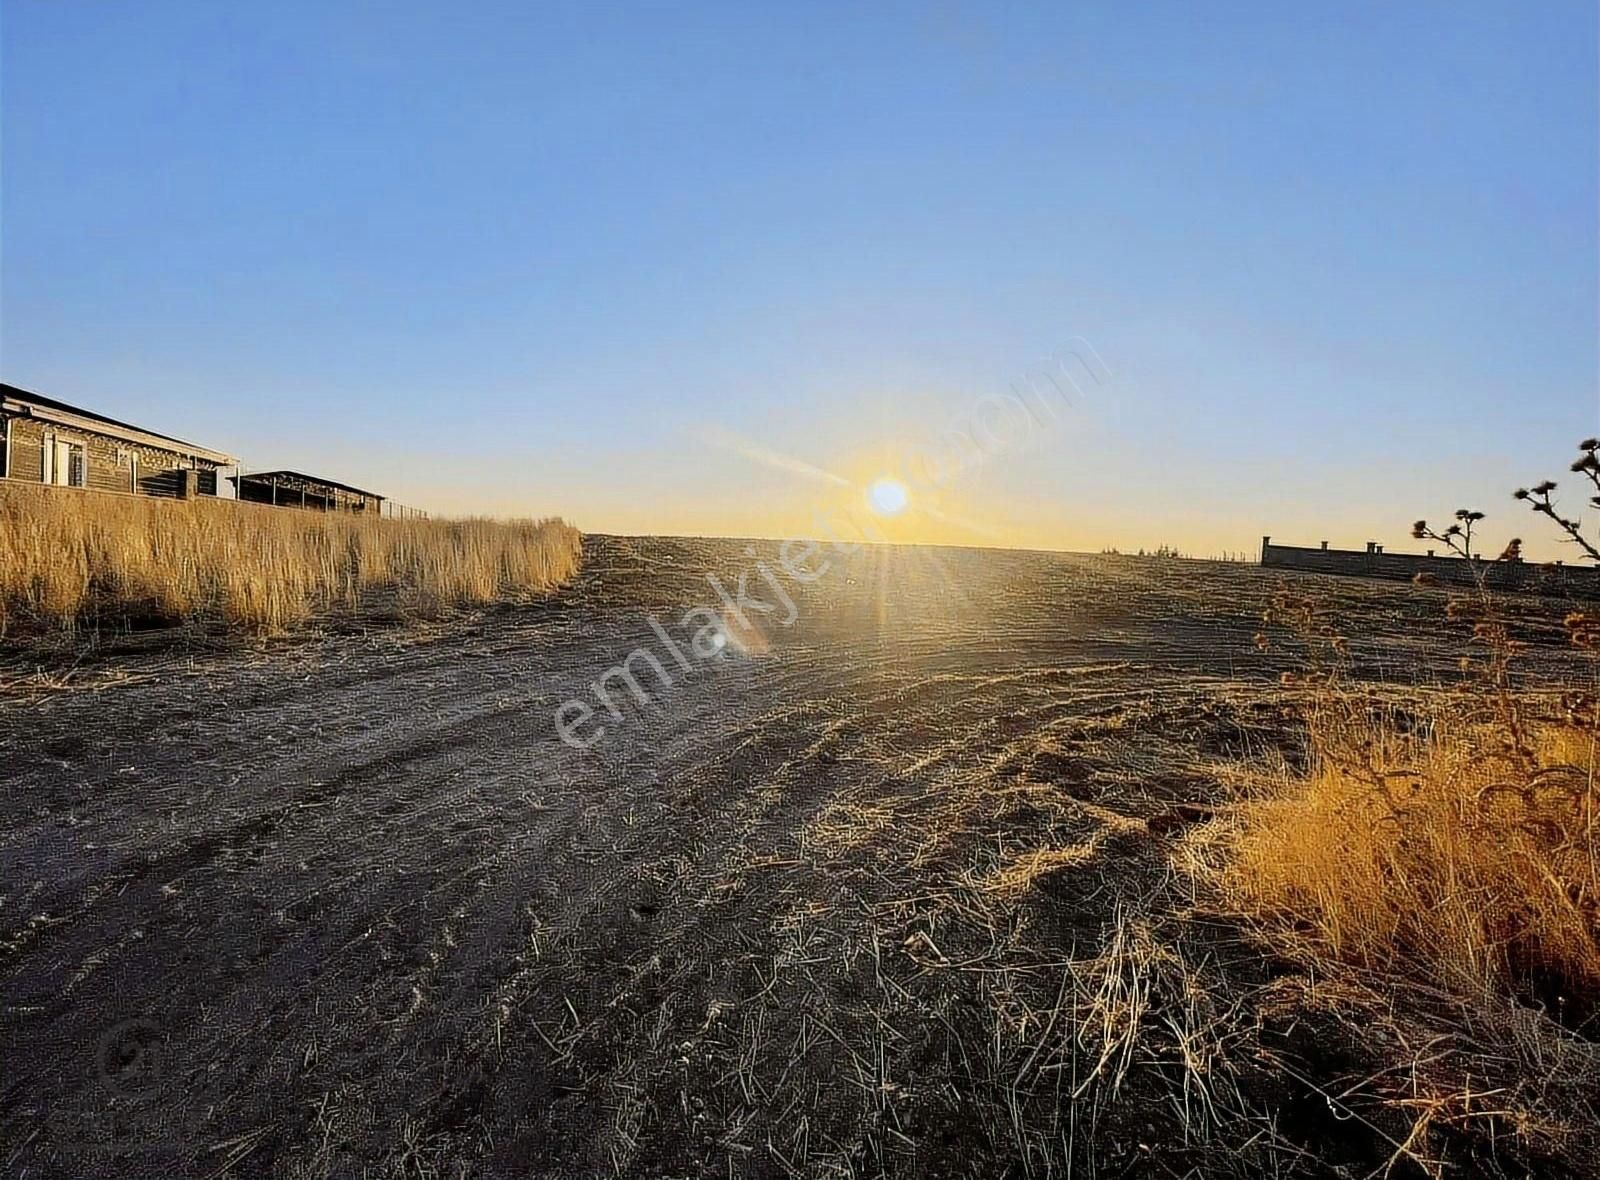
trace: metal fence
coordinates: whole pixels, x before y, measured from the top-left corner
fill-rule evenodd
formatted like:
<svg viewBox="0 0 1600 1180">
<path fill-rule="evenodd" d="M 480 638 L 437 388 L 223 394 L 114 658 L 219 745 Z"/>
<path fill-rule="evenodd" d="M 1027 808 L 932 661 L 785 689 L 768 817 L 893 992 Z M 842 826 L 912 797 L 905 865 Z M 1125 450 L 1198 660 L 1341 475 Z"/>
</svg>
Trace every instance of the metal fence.
<svg viewBox="0 0 1600 1180">
<path fill-rule="evenodd" d="M 383 500 L 382 505 L 382 514 L 385 518 L 402 519 L 420 519 L 425 520 L 429 518 L 428 512 L 401 504 L 391 500 Z"/>
<path fill-rule="evenodd" d="M 137 492 L 114 489 L 45 483 L 39 481 L 0 476 L 0 488 L 34 488 L 56 493 L 158 500 L 167 502 L 180 501 L 232 504 L 255 508 L 267 508 L 278 511 L 324 511 L 316 508 L 302 508 L 300 504 L 286 503 L 274 505 L 199 492 L 191 496 L 182 495 L 174 491 L 158 491 L 146 487 Z M 382 500 L 381 517 L 388 519 L 419 520 L 431 519 L 429 512 L 387 500 Z"/>
</svg>

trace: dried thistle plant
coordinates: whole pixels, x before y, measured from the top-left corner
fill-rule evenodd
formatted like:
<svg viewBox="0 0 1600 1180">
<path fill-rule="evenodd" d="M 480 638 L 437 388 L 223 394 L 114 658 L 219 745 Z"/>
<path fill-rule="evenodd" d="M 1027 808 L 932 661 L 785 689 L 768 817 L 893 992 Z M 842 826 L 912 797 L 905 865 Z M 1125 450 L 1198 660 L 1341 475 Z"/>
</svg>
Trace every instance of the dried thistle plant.
<svg viewBox="0 0 1600 1180">
<path fill-rule="evenodd" d="M 1492 561 L 1484 559 L 1475 548 L 1475 527 L 1486 518 L 1486 513 L 1462 507 L 1455 512 L 1455 524 L 1438 530 L 1421 518 L 1412 525 L 1413 538 L 1438 541 L 1466 563 L 1473 587 L 1468 595 L 1451 597 L 1446 609 L 1447 617 L 1472 623 L 1471 644 L 1484 653 L 1480 659 L 1469 653 L 1460 660 L 1468 688 L 1479 688 L 1506 738 L 1505 751 L 1513 759 L 1520 774 L 1526 775 L 1537 769 L 1520 700 L 1513 690 L 1513 664 L 1525 645 L 1511 636 L 1505 614 L 1490 585 L 1490 570 L 1496 566 L 1522 562 L 1522 538 L 1512 538 Z M 1416 582 L 1423 585 L 1436 584 L 1436 580 L 1419 575 Z"/>
<path fill-rule="evenodd" d="M 1581 520 L 1568 517 L 1557 507 L 1552 497 L 1557 485 L 1554 481 L 1544 480 L 1530 488 L 1520 488 L 1514 494 L 1514 498 L 1526 503 L 1533 512 L 1548 517 L 1564 533 L 1567 540 L 1578 546 L 1586 560 L 1600 562 L 1600 548 L 1584 534 Z M 1589 496 L 1589 505 L 1600 508 L 1600 438 L 1587 438 L 1579 444 L 1579 458 L 1571 463 L 1570 470 L 1587 478 L 1596 493 Z"/>
</svg>

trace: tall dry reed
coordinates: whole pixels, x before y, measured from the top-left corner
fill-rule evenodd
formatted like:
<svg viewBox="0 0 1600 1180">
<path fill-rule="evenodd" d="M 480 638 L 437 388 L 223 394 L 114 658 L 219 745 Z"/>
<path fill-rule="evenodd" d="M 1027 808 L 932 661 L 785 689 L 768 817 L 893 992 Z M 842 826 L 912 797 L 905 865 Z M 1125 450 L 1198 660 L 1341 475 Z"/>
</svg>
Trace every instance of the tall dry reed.
<svg viewBox="0 0 1600 1180">
<path fill-rule="evenodd" d="M 574 576 L 580 561 L 580 533 L 560 520 L 393 520 L 207 500 L 176 502 L 5 483 L 0 486 L 0 633 L 17 623 L 66 629 L 132 622 L 220 621 L 236 629 L 260 633 L 278 632 L 324 612 L 372 609 L 427 615 L 457 606 L 546 593 Z"/>
</svg>

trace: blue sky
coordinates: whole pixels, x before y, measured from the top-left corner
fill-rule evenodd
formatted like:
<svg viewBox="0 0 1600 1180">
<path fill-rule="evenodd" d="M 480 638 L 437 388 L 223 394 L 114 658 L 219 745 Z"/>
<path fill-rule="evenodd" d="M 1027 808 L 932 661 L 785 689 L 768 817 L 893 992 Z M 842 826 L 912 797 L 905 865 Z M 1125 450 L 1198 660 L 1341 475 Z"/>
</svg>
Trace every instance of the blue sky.
<svg viewBox="0 0 1600 1180">
<path fill-rule="evenodd" d="M 1075 336 L 1090 340 L 1114 373 L 1070 415 L 940 494 L 941 515 L 903 518 L 904 535 L 1075 548 L 1172 542 L 1201 552 L 1253 547 L 1261 536 L 1403 543 L 1405 522 L 1472 502 L 1506 530 L 1538 534 L 1514 515 L 1510 488 L 1564 470 L 1572 442 L 1597 428 L 1597 21 L 1595 4 L 550 5 L 530 3 L 6 3 L 0 19 L 3 101 L 2 371 L 8 381 L 241 453 L 251 465 L 309 467 L 435 510 L 566 515 L 588 529 L 769 534 L 801 531 L 828 486 L 752 456 L 769 451 L 862 479 Z"/>
</svg>

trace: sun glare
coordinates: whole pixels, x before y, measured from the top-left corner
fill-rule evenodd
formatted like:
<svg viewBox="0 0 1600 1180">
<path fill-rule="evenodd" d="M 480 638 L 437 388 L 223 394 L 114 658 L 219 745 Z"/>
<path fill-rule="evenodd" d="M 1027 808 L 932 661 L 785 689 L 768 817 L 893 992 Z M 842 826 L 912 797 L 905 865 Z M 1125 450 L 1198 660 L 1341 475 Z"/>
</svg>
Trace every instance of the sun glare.
<svg viewBox="0 0 1600 1180">
<path fill-rule="evenodd" d="M 874 512 L 881 516 L 890 517 L 897 516 L 906 510 L 909 505 L 909 495 L 906 486 L 898 480 L 888 477 L 880 477 L 871 484 L 867 492 L 868 502 Z"/>
</svg>

